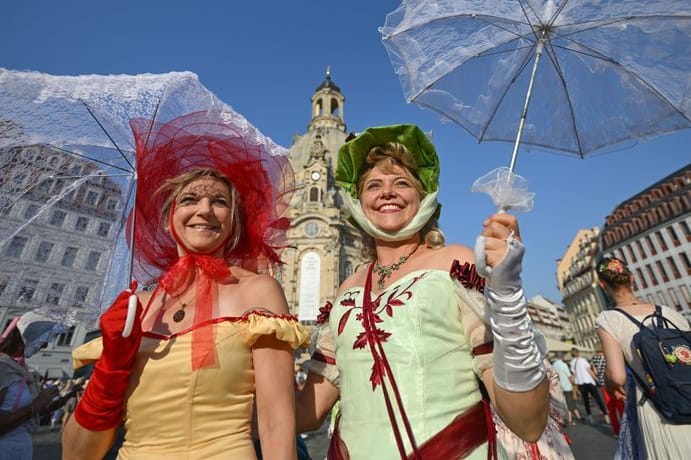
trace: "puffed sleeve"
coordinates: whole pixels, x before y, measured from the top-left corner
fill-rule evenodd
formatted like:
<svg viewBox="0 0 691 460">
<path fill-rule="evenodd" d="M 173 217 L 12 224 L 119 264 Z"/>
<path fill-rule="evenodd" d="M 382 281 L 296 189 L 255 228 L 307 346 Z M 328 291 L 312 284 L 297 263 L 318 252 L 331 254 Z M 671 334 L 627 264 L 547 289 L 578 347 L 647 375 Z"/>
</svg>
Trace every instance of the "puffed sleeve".
<svg viewBox="0 0 691 460">
<path fill-rule="evenodd" d="M 492 353 L 493 336 L 488 325 L 488 320 L 484 298 L 484 281 L 476 272 L 475 265 L 467 262 L 462 264 L 457 260 L 451 265 L 450 276 L 454 281 L 464 330 L 464 334 L 473 353 L 473 370 L 481 379 L 483 371 L 493 366 Z"/>
<path fill-rule="evenodd" d="M 244 320 L 248 321 L 247 334 L 246 340 L 249 346 L 253 346 L 260 337 L 267 335 L 274 335 L 277 340 L 288 343 L 294 349 L 308 346 L 310 341 L 308 331 L 300 324 L 295 316 L 291 315 L 276 315 L 262 311 L 250 311 L 244 315 Z"/>
<path fill-rule="evenodd" d="M 103 350 L 103 346 L 102 337 L 98 337 L 79 346 L 72 350 L 73 368 L 78 369 L 89 364 L 93 363 L 99 359 Z"/>
<path fill-rule="evenodd" d="M 332 303 L 328 303 L 320 309 L 320 314 L 318 319 L 318 323 L 314 330 L 314 338 L 315 348 L 309 360 L 305 361 L 302 365 L 302 369 L 323 377 L 337 388 L 339 388 L 339 373 L 336 362 L 335 348 L 328 319 Z"/>
</svg>

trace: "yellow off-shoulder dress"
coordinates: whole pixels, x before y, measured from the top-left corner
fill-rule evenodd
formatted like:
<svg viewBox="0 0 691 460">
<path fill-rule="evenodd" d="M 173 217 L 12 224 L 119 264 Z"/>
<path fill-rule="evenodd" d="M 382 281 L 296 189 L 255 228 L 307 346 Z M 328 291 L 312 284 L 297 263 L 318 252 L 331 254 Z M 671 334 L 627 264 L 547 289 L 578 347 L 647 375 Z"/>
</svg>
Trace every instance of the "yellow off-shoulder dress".
<svg viewBox="0 0 691 460">
<path fill-rule="evenodd" d="M 214 366 L 193 371 L 191 364 L 191 346 L 192 336 L 190 332 L 168 337 L 145 333 L 140 348 L 128 391 L 124 416 L 126 435 L 117 459 L 158 460 L 182 460 L 226 458 L 239 459 L 255 459 L 251 428 L 255 383 L 252 356 L 252 346 L 262 336 L 273 335 L 276 339 L 287 343 L 294 349 L 308 343 L 308 333 L 292 315 L 277 316 L 261 312 L 250 312 L 240 317 L 219 318 L 201 327 L 214 328 L 216 362 Z M 77 361 L 100 356 L 100 342 L 91 342 L 72 354 Z"/>
</svg>

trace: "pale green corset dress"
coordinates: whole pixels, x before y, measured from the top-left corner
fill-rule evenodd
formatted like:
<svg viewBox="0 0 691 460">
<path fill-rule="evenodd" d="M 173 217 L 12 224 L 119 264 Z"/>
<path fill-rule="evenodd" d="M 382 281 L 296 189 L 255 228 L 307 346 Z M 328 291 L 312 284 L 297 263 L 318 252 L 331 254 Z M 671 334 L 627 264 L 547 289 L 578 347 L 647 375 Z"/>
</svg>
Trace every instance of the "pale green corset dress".
<svg viewBox="0 0 691 460">
<path fill-rule="evenodd" d="M 447 270 L 425 270 L 410 273 L 379 294 L 372 293 L 376 313 L 382 321 L 376 325 L 384 333 L 383 347 L 392 370 L 417 442 L 419 446 L 449 424 L 455 417 L 481 400 L 481 396 L 473 369 L 472 347 L 465 335 L 459 293 L 464 288 L 452 280 Z M 371 380 L 373 360 L 369 346 L 363 340 L 364 327 L 361 321 L 363 288 L 352 288 L 333 303 L 328 323 L 333 344 L 340 388 L 342 416 L 340 426 L 341 437 L 347 446 L 351 459 L 400 459 L 386 408 L 381 385 L 374 387 Z M 488 455 L 485 443 L 467 458 L 485 459 Z M 482 298 L 479 292 L 468 290 L 462 297 L 482 303 Z M 411 451 L 402 422 L 396 410 L 398 422 L 408 453 Z M 384 379 L 394 404 L 393 394 L 388 379 Z M 353 347 L 360 337 L 363 347 Z"/>
</svg>

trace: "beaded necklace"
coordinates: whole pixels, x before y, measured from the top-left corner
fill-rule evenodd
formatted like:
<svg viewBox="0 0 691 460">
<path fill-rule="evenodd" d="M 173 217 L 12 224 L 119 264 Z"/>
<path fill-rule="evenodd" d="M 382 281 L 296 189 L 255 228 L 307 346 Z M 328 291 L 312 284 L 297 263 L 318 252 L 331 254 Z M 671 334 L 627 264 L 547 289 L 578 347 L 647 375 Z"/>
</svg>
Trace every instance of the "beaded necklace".
<svg viewBox="0 0 691 460">
<path fill-rule="evenodd" d="M 373 269 L 378 275 L 377 284 L 379 290 L 383 289 L 386 279 L 390 278 L 394 272 L 398 270 L 416 251 L 420 245 L 419 243 L 408 255 L 401 256 L 398 262 L 393 263 L 389 265 L 380 265 L 377 260 Z"/>
</svg>

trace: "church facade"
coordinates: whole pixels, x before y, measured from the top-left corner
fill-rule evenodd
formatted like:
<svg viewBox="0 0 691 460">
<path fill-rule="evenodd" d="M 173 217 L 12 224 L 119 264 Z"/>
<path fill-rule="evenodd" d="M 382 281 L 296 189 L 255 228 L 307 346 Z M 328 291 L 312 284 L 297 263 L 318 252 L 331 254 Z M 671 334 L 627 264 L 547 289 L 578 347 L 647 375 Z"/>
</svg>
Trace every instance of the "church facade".
<svg viewBox="0 0 691 460">
<path fill-rule="evenodd" d="M 291 224 L 288 234 L 287 246 L 283 253 L 284 266 L 273 274 L 282 284 L 291 311 L 304 324 L 314 324 L 321 306 L 332 300 L 341 282 L 366 261 L 359 232 L 347 221 L 340 190 L 335 183 L 334 175 L 338 150 L 345 142 L 347 135 L 343 114 L 345 99 L 327 69 L 326 78 L 317 88 L 311 98 L 311 119 L 305 134 L 295 136 L 290 151 L 290 160 L 295 173 L 296 190 L 289 208 Z"/>
</svg>

